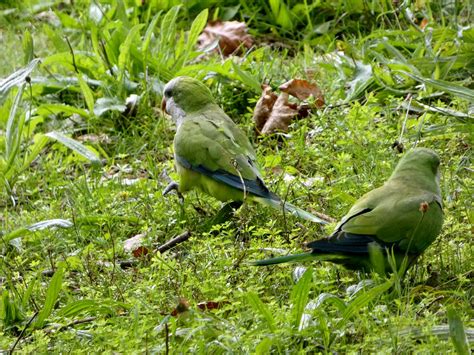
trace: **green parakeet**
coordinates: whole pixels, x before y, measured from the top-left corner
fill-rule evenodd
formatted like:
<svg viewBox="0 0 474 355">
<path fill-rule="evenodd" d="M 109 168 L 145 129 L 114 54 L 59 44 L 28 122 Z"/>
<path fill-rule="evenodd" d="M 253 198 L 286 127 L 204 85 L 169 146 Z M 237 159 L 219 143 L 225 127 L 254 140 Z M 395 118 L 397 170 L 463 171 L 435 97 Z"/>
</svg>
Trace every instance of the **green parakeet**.
<svg viewBox="0 0 474 355">
<path fill-rule="evenodd" d="M 384 185 L 365 194 L 357 201 L 336 227 L 334 233 L 327 238 L 311 242 L 306 245 L 313 250 L 307 253 L 279 257 L 253 262 L 254 265 L 267 265 L 308 260 L 318 260 L 329 261 L 344 265 L 347 269 L 374 270 L 385 272 L 392 271 L 386 254 L 395 255 L 397 271 L 400 267 L 405 256 L 408 268 L 416 259 L 435 239 L 439 235 L 443 222 L 442 202 L 439 184 L 439 157 L 434 151 L 424 148 L 416 148 L 406 153 L 399 162 L 392 174 Z"/>
<path fill-rule="evenodd" d="M 180 178 L 179 184 L 173 183 L 164 190 L 164 195 L 173 188 L 181 192 L 197 188 L 221 201 L 242 201 L 249 199 L 260 202 L 278 209 L 284 208 L 289 212 L 299 217 L 318 223 L 327 223 L 312 214 L 283 201 L 268 189 L 262 179 L 256 163 L 256 156 L 251 144 L 247 137 L 216 103 L 208 87 L 198 80 L 183 76 L 172 80 L 165 85 L 162 105 L 162 109 L 172 117 L 176 123 L 177 129 L 174 139 L 174 156 L 176 169 Z"/>
</svg>

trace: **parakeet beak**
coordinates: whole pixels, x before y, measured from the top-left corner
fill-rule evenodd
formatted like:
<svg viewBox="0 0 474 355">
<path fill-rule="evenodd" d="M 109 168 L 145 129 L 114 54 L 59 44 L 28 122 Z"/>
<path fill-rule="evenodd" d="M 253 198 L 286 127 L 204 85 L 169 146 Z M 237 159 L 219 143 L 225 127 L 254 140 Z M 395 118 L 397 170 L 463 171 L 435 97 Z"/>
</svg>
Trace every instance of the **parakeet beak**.
<svg viewBox="0 0 474 355">
<path fill-rule="evenodd" d="M 166 100 L 164 96 L 161 103 L 161 110 L 165 113 L 169 113 L 166 110 Z"/>
</svg>

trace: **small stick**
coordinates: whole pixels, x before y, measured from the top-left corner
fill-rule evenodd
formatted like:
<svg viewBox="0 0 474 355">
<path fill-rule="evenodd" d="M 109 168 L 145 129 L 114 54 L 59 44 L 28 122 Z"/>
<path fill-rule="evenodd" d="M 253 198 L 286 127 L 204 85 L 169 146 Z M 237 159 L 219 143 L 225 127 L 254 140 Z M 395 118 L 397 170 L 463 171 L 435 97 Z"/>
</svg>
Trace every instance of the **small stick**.
<svg viewBox="0 0 474 355">
<path fill-rule="evenodd" d="M 187 231 L 170 240 L 156 249 L 157 252 L 163 253 L 167 251 L 177 245 L 189 239 L 191 235 L 191 231 Z"/>
<path fill-rule="evenodd" d="M 31 324 L 37 315 L 38 315 L 39 311 L 36 311 L 22 330 L 15 342 L 11 348 L 8 352 L 10 354 L 11 354 L 15 351 L 14 350 L 19 342 L 24 336 L 26 330 Z"/>
</svg>

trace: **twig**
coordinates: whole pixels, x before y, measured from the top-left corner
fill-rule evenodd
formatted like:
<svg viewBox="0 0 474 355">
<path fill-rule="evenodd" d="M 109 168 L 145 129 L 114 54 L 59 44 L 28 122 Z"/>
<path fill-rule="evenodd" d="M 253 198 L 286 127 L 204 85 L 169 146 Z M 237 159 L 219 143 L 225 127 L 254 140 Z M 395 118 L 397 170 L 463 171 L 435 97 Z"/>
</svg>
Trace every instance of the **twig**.
<svg viewBox="0 0 474 355">
<path fill-rule="evenodd" d="M 156 249 L 157 252 L 163 253 L 167 251 L 172 248 L 178 244 L 183 242 L 189 239 L 191 235 L 191 231 L 187 231 L 170 240 Z"/>
<path fill-rule="evenodd" d="M 15 342 L 11 348 L 8 353 L 11 355 L 19 342 L 23 337 L 26 330 L 31 324 L 36 317 L 38 315 L 39 311 L 36 311 L 22 330 Z"/>
<path fill-rule="evenodd" d="M 65 36 L 66 41 L 70 50 L 72 57 L 72 62 L 74 69 L 77 74 L 79 74 L 79 71 L 76 64 L 74 52 L 70 42 L 67 36 Z"/>
<path fill-rule="evenodd" d="M 72 327 L 76 325 L 87 323 L 91 322 L 97 319 L 97 317 L 93 316 L 92 317 L 88 317 L 83 319 L 80 319 L 73 321 L 65 326 L 64 328 L 67 328 Z"/>
<path fill-rule="evenodd" d="M 166 343 L 165 354 L 168 355 L 169 353 L 169 330 L 168 325 L 169 324 L 165 323 L 165 345 Z"/>
</svg>

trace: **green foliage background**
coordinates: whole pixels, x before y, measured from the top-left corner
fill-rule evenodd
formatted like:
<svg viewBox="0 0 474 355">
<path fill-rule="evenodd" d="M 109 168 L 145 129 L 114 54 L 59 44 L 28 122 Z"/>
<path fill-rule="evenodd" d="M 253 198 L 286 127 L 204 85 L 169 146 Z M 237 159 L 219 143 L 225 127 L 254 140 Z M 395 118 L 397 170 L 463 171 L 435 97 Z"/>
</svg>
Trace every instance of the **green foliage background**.
<svg viewBox="0 0 474 355">
<path fill-rule="evenodd" d="M 450 352 L 467 353 L 473 340 L 472 143 L 474 104 L 474 47 L 473 8 L 469 1 L 285 1 L 281 0 L 239 1 L 30 1 L 0 3 L 0 36 L 3 52 L 0 58 L 0 245 L 0 351 L 44 352 L 61 351 L 245 353 L 316 352 Z M 296 205 L 340 218 L 360 195 L 383 183 L 399 159 L 393 143 L 408 149 L 416 145 L 433 148 L 441 155 L 445 222 L 442 234 L 403 280 L 349 272 L 340 267 L 322 263 L 264 268 L 248 266 L 247 261 L 301 250 L 305 242 L 328 235 L 334 225 L 324 228 L 250 204 L 243 207 L 232 220 L 209 229 L 206 222 L 219 210 L 219 203 L 199 193 L 188 193 L 182 206 L 176 196 L 162 198 L 161 191 L 167 183 L 163 170 L 174 179 L 171 143 L 175 127 L 158 111 L 163 85 L 176 75 L 190 75 L 206 81 L 225 110 L 245 130 L 254 143 L 266 182 L 275 191 Z M 255 138 L 251 115 L 264 81 L 275 88 L 294 77 L 316 81 L 324 93 L 327 106 L 292 124 L 288 136 Z M 210 19 L 245 21 L 256 44 L 241 57 L 224 58 L 217 53 L 200 51 L 196 45 L 199 33 Z M 123 242 L 142 233 L 149 255 L 137 258 L 124 251 Z M 151 252 L 158 246 L 187 230 L 193 237 L 164 254 Z M 188 310 L 172 317 L 173 310 L 186 299 Z M 213 301 L 218 309 L 201 311 L 200 304 Z"/>
</svg>

